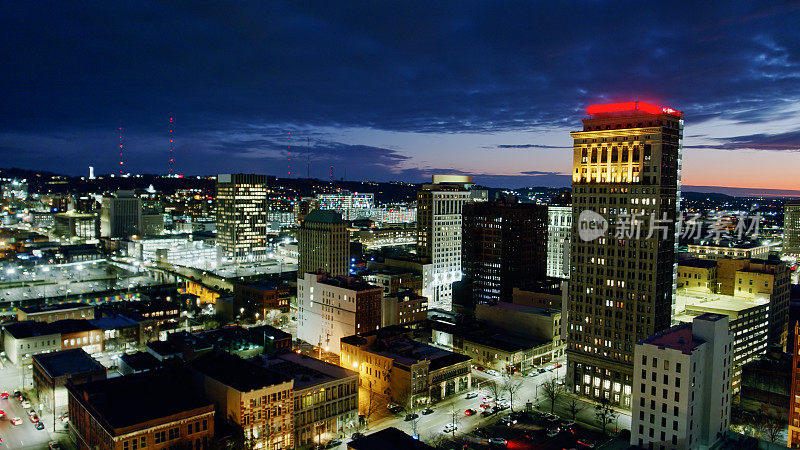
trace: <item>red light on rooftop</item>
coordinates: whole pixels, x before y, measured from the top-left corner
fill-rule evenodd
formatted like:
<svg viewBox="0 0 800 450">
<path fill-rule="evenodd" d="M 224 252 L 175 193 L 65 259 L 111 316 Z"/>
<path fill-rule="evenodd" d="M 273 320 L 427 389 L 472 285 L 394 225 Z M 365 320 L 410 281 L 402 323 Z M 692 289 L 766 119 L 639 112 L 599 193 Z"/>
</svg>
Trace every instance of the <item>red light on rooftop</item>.
<svg viewBox="0 0 800 450">
<path fill-rule="evenodd" d="M 640 111 L 652 114 L 667 114 L 675 116 L 681 116 L 682 112 L 668 107 L 662 107 L 644 102 L 640 102 L 630 102 L 603 104 L 591 105 L 587 108 L 587 114 L 597 114 L 628 111 Z"/>
</svg>

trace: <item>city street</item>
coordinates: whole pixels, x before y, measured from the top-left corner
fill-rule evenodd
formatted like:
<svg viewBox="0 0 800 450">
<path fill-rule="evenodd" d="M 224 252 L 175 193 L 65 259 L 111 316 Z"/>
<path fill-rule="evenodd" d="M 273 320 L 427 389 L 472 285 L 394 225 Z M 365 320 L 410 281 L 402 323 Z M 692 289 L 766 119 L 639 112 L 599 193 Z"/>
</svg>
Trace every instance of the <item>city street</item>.
<svg viewBox="0 0 800 450">
<path fill-rule="evenodd" d="M 479 411 L 483 396 L 491 394 L 484 388 L 489 381 L 502 382 L 502 377 L 491 377 L 484 372 L 473 370 L 473 389 L 469 392 L 476 392 L 478 396 L 472 399 L 466 399 L 466 392 L 460 393 L 433 405 L 434 414 L 420 416 L 416 428 L 417 434 L 425 441 L 443 434 L 446 425 L 452 422 L 452 410 L 458 413 L 457 430 L 456 435 L 463 435 L 477 428 L 492 424 L 505 414 L 510 413 L 511 408 L 488 418 L 479 415 L 467 416 L 463 412 L 469 408 Z M 561 367 L 532 377 L 514 376 L 513 379 L 523 383 L 519 391 L 515 394 L 513 405 L 515 411 L 524 410 L 527 402 L 540 405 L 539 411 L 546 412 L 550 410 L 549 401 L 544 395 L 540 385 L 565 375 L 565 366 Z M 412 424 L 404 420 L 406 412 L 394 416 L 382 404 L 364 433 L 368 434 L 389 427 L 395 427 L 413 435 Z M 580 400 L 582 408 L 576 416 L 576 422 L 591 429 L 599 429 L 593 404 Z M 565 394 L 556 402 L 555 413 L 565 419 L 572 419 L 565 403 L 570 397 Z M 616 429 L 630 429 L 630 415 L 620 414 L 616 422 L 608 426 L 608 431 L 612 433 Z M 501 395 L 510 400 L 507 392 Z M 363 389 L 359 397 L 365 395 Z M 535 448 L 545 448 L 537 444 Z"/>
</svg>

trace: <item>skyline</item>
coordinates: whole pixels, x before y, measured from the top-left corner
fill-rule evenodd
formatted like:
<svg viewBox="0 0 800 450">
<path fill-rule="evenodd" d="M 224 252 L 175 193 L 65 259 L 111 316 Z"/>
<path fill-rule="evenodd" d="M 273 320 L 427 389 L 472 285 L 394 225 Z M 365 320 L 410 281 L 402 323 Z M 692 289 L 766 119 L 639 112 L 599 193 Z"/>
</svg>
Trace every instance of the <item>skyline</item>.
<svg viewBox="0 0 800 450">
<path fill-rule="evenodd" d="M 350 180 L 425 182 L 431 173 L 470 173 L 481 183 L 492 187 L 569 186 L 571 157 L 570 131 L 578 130 L 588 104 L 640 100 L 682 110 L 686 115 L 683 185 L 800 190 L 793 168 L 800 162 L 798 40 L 792 24 L 799 6 L 783 3 L 772 9 L 759 9 L 744 3 L 732 3 L 723 10 L 703 5 L 684 10 L 671 4 L 553 5 L 454 3 L 397 7 L 375 4 L 317 5 L 279 2 L 243 4 L 220 8 L 148 3 L 80 6 L 8 5 L 2 20 L 5 60 L 14 62 L 2 74 L 0 154 L 8 166 L 85 176 L 89 164 L 99 173 L 116 172 L 119 123 L 123 125 L 127 171 L 134 173 L 168 173 L 170 117 L 174 117 L 175 170 L 188 175 L 247 171 L 286 177 L 285 136 L 290 130 L 297 146 L 292 173 L 305 177 L 306 138 L 311 140 L 311 176 L 325 180 L 333 164 L 335 177 Z"/>
</svg>

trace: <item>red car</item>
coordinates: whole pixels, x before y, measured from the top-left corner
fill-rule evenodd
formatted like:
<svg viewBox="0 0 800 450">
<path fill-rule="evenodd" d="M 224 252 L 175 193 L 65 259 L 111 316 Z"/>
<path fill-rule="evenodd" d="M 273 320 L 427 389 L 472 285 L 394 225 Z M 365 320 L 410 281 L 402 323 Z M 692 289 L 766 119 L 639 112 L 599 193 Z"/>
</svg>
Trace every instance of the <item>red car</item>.
<svg viewBox="0 0 800 450">
<path fill-rule="evenodd" d="M 0 410 L 0 418 L 4 417 L 5 416 L 5 412 L 2 410 Z"/>
<path fill-rule="evenodd" d="M 1 393 L 0 394 L 0 399 L 8 399 L 9 397 L 9 396 L 8 392 L 3 392 Z"/>
<path fill-rule="evenodd" d="M 467 409 L 464 411 L 465 415 L 470 416 L 476 414 L 476 411 L 472 409 Z"/>
<path fill-rule="evenodd" d="M 30 415 L 30 421 L 33 423 L 38 423 L 40 421 L 38 415 L 34 414 L 32 415 Z"/>
<path fill-rule="evenodd" d="M 554 368 L 558 368 L 562 367 L 562 364 L 560 363 L 556 363 L 558 364 L 555 364 Z"/>
</svg>

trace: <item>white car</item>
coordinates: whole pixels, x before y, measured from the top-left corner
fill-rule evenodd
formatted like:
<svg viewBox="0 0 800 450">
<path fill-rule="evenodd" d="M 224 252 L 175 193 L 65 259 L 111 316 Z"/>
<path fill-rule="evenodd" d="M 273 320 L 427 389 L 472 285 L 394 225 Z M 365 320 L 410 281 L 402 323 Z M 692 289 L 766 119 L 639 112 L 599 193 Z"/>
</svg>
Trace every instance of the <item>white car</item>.
<svg viewBox="0 0 800 450">
<path fill-rule="evenodd" d="M 446 433 L 450 433 L 457 430 L 458 428 L 458 427 L 452 424 L 447 424 L 444 428 L 443 432 Z"/>
<path fill-rule="evenodd" d="M 495 377 L 500 376 L 500 373 L 498 371 L 491 369 L 487 370 L 486 373 L 490 375 Z"/>
<path fill-rule="evenodd" d="M 31 403 L 28 401 L 26 400 L 21 403 L 21 406 L 26 409 L 31 407 Z"/>
<path fill-rule="evenodd" d="M 468 399 L 476 398 L 478 395 L 478 394 L 474 392 L 471 392 L 467 393 L 465 398 Z"/>
</svg>

